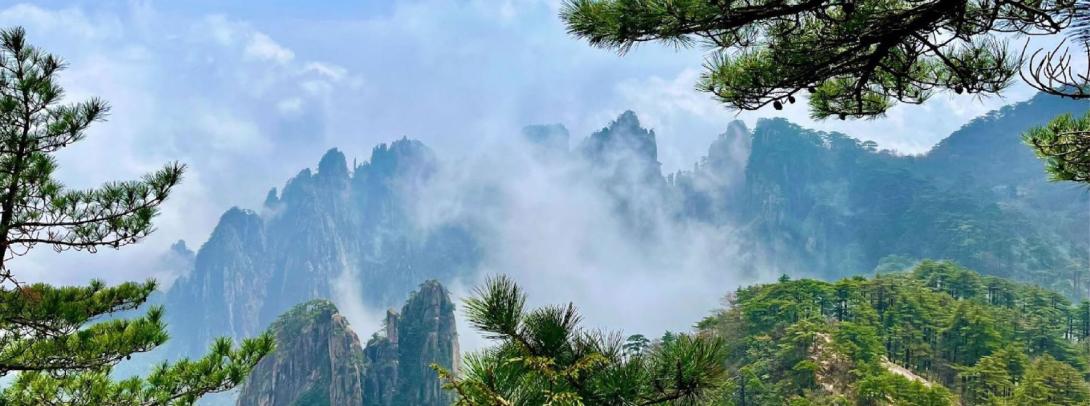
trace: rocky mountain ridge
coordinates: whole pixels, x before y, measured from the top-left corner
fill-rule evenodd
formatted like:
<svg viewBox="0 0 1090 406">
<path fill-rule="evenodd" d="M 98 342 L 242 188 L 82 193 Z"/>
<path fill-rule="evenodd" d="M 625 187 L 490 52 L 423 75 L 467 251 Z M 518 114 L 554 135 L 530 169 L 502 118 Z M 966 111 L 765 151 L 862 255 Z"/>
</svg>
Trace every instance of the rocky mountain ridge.
<svg viewBox="0 0 1090 406">
<path fill-rule="evenodd" d="M 368 405 L 383 406 L 406 405 L 438 406 L 449 404 L 451 399 L 441 388 L 440 382 L 430 366 L 436 364 L 448 369 L 457 369 L 459 357 L 453 305 L 445 288 L 436 281 L 427 281 L 413 293 L 399 312 L 389 310 L 383 332 L 375 333 L 364 346 L 334 304 L 326 300 L 314 300 L 296 306 L 281 316 L 270 327 L 277 339 L 277 349 L 261 361 L 243 386 L 237 402 L 239 406 L 340 405 Z"/>
<path fill-rule="evenodd" d="M 169 308 L 190 308 L 194 311 L 173 313 L 171 324 L 177 354 L 191 353 L 208 345 L 215 337 L 225 335 L 236 338 L 256 335 L 290 307 L 317 298 L 360 297 L 366 305 L 379 308 L 392 306 L 425 279 L 449 280 L 452 276 L 468 273 L 478 260 L 477 250 L 467 231 L 454 224 L 420 230 L 409 217 L 403 203 L 434 173 L 435 159 L 431 150 L 419 142 L 403 139 L 388 145 L 378 145 L 369 161 L 349 170 L 343 153 L 333 148 L 322 157 L 316 173 L 306 168 L 289 181 L 279 193 L 274 189 L 267 196 L 265 206 L 259 211 L 232 208 L 223 215 L 208 241 L 197 252 L 193 270 L 173 284 L 165 299 Z"/>
<path fill-rule="evenodd" d="M 843 134 L 807 130 L 781 119 L 759 121 L 752 131 L 737 121 L 710 145 L 708 154 L 690 170 L 664 175 L 658 162 L 655 132 L 642 127 L 634 112 L 625 112 L 607 126 L 571 146 L 568 131 L 561 125 L 530 126 L 521 135 L 539 150 L 529 156 L 545 165 L 565 165 L 576 169 L 565 175 L 597 186 L 616 215 L 643 244 L 654 244 L 663 221 L 729 230 L 745 252 L 763 261 L 742 263 L 721 271 L 736 274 L 765 273 L 837 277 L 908 265 L 921 258 L 952 259 L 985 273 L 1032 281 L 1071 295 L 1087 286 L 1074 286 L 1068 272 L 1085 268 L 1090 244 L 1084 225 L 1090 223 L 1090 196 L 1084 190 L 1048 182 L 1032 152 L 1021 143 L 1020 132 L 1061 112 L 1085 110 L 1086 103 L 1039 96 L 974 120 L 923 156 L 904 156 Z M 267 196 L 265 206 L 257 210 L 231 209 L 224 214 L 208 241 L 197 251 L 192 269 L 165 294 L 166 309 L 188 309 L 168 313 L 176 353 L 185 354 L 204 348 L 216 336 L 246 337 L 256 335 L 291 306 L 317 298 L 354 297 L 373 309 L 392 306 L 423 280 L 453 281 L 472 277 L 493 253 L 485 249 L 497 230 L 485 230 L 461 217 L 421 226 L 412 209 L 414 203 L 430 200 L 432 188 L 447 170 L 433 151 L 419 141 L 404 139 L 375 147 L 368 162 L 350 166 L 336 148 L 324 154 L 315 171 L 306 169 Z M 501 195 L 490 194 L 487 184 L 473 202 L 502 207 L 506 202 Z M 473 217 L 508 213 L 500 209 Z M 542 219 L 500 219 L 504 221 L 538 221 Z"/>
</svg>

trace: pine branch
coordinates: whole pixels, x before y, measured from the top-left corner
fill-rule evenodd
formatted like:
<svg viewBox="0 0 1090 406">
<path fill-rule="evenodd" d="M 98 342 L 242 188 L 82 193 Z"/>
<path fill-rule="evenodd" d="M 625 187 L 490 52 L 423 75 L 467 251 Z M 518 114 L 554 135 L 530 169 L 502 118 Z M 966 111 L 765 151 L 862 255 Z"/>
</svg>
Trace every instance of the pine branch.
<svg viewBox="0 0 1090 406">
<path fill-rule="evenodd" d="M 927 100 L 935 89 L 959 93 L 996 94 L 1008 87 L 1023 60 L 1015 59 L 997 39 L 999 34 L 1050 35 L 1058 33 L 1078 21 L 1075 2 L 1062 2 L 934 0 L 894 3 L 873 1 L 776 1 L 572 0 L 565 2 L 561 14 L 571 34 L 588 41 L 589 45 L 626 52 L 639 43 L 654 41 L 680 47 L 702 42 L 711 49 L 699 89 L 711 93 L 731 109 L 754 110 L 770 105 L 778 109 L 795 100 L 795 94 L 805 89 L 812 94 L 810 108 L 814 118 L 839 117 L 870 118 L 882 115 L 897 102 L 919 104 Z"/>
</svg>

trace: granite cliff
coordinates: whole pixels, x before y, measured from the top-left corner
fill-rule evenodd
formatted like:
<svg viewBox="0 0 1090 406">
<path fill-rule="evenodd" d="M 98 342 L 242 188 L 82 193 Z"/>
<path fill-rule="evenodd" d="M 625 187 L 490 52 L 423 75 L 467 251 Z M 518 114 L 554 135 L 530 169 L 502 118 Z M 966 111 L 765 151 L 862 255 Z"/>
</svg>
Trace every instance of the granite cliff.
<svg viewBox="0 0 1090 406">
<path fill-rule="evenodd" d="M 389 310 L 383 331 L 375 333 L 364 347 L 346 320 L 330 301 L 314 300 L 296 306 L 279 317 L 270 327 L 278 339 L 275 352 L 262 360 L 244 384 L 238 399 L 238 406 L 340 405 L 369 405 L 382 406 L 405 405 L 438 406 L 450 404 L 451 398 L 443 391 L 431 364 L 437 364 L 449 369 L 456 369 L 459 357 L 453 305 L 445 288 L 436 281 L 427 281 L 414 291 L 400 311 Z"/>
</svg>

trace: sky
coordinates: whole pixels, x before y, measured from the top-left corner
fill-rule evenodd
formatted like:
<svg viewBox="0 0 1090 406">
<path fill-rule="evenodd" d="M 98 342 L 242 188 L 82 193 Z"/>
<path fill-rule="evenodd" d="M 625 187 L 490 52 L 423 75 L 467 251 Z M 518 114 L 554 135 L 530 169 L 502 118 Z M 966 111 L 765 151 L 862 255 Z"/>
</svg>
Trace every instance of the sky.
<svg viewBox="0 0 1090 406">
<path fill-rule="evenodd" d="M 170 273 L 156 267 L 156 259 L 174 240 L 185 239 L 194 250 L 205 241 L 220 215 L 230 207 L 257 208 L 270 188 L 279 186 L 302 168 L 315 166 L 323 151 L 336 146 L 352 159 L 365 160 L 376 144 L 406 137 L 422 140 L 449 161 L 472 160 L 492 140 L 514 137 L 524 124 L 563 123 L 578 141 L 629 109 L 657 134 L 663 168 L 668 172 L 691 167 L 732 120 L 741 119 L 751 126 L 761 117 L 785 117 L 806 127 L 843 132 L 906 153 L 921 153 L 974 117 L 1032 95 L 1028 88 L 1016 84 L 1003 98 L 941 95 L 922 106 L 899 106 L 879 120 L 814 122 L 800 102 L 781 111 L 732 112 L 694 88 L 707 50 L 643 45 L 624 55 L 593 47 L 567 34 L 558 16 L 560 0 L 250 1 L 43 1 L 31 3 L 0 1 L 0 27 L 24 26 L 32 43 L 64 58 L 70 65 L 60 78 L 70 101 L 100 96 L 113 106 L 109 120 L 91 127 L 86 140 L 58 154 L 60 179 L 71 187 L 92 187 L 108 180 L 134 179 L 174 160 L 189 166 L 185 180 L 162 209 L 157 232 L 143 243 L 115 252 L 54 254 L 44 247 L 12 264 L 15 271 L 30 279 L 73 284 L 93 278 L 117 281 L 156 277 L 169 281 Z"/>
</svg>

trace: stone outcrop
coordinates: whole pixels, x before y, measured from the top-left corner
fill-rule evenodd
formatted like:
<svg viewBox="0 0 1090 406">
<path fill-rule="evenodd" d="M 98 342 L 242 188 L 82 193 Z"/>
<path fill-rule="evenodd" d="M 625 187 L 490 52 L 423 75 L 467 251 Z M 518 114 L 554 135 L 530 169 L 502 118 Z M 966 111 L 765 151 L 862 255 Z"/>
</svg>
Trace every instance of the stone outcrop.
<svg viewBox="0 0 1090 406">
<path fill-rule="evenodd" d="M 457 224 L 419 224 L 412 215 L 411 202 L 420 199 L 438 164 L 431 150 L 418 141 L 405 139 L 375 147 L 369 161 L 350 164 L 343 153 L 333 148 L 321 158 L 316 172 L 306 168 L 279 190 L 270 191 L 261 210 L 230 209 L 223 215 L 208 241 L 199 249 L 191 272 L 176 281 L 164 298 L 167 309 L 188 309 L 168 313 L 173 355 L 201 354 L 219 335 L 239 339 L 257 335 L 279 315 L 298 303 L 346 294 L 362 298 L 367 306 L 381 308 L 398 305 L 420 282 L 429 279 L 450 280 L 476 266 L 479 251 L 469 231 Z"/>
<path fill-rule="evenodd" d="M 456 371 L 459 357 L 453 305 L 445 288 L 434 280 L 420 285 L 399 312 L 388 310 L 384 330 L 374 333 L 365 348 L 332 303 L 322 300 L 316 300 L 297 306 L 280 317 L 271 327 L 277 339 L 277 349 L 260 362 L 243 386 L 238 401 L 239 406 L 340 405 L 392 406 L 397 405 L 440 406 L 450 405 L 452 398 L 443 389 L 432 364 Z"/>
<path fill-rule="evenodd" d="M 254 370 L 241 391 L 238 401 L 239 406 L 338 405 L 360 405 L 364 399 L 363 382 L 364 371 L 363 352 L 359 339 L 333 304 L 323 300 L 315 300 L 297 306 L 280 317 L 271 327 L 276 337 L 277 347 L 274 352 L 262 360 Z"/>
<path fill-rule="evenodd" d="M 430 366 L 435 363 L 447 369 L 456 371 L 459 355 L 453 305 L 446 290 L 438 282 L 430 281 L 421 285 L 402 308 L 400 313 L 388 312 L 383 335 L 375 335 L 368 343 L 365 356 L 368 367 L 365 386 L 373 396 L 365 400 L 364 404 L 378 406 L 407 405 L 434 406 L 450 404 L 451 399 L 448 393 L 444 392 L 436 373 Z"/>
</svg>

